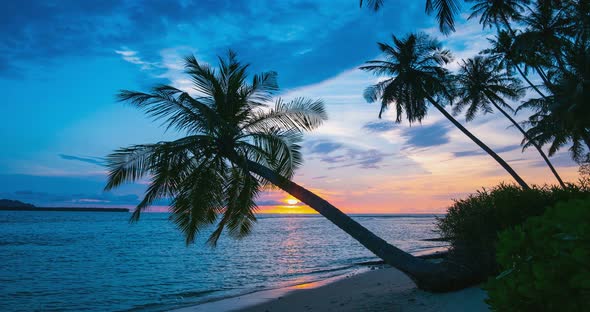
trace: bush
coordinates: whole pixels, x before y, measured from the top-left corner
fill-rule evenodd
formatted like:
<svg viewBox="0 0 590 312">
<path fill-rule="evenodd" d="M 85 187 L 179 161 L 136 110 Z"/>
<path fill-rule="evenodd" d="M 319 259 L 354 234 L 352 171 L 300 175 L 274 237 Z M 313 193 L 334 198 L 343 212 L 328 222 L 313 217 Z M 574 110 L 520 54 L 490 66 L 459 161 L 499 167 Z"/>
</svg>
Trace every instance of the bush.
<svg viewBox="0 0 590 312">
<path fill-rule="evenodd" d="M 487 301 L 494 310 L 501 311 L 586 311 L 590 302 L 590 199 L 569 201 L 548 209 L 543 216 L 530 218 L 523 225 L 501 232 L 497 250 L 497 260 L 503 271 L 497 278 L 491 278 L 486 285 L 489 297 Z"/>
<path fill-rule="evenodd" d="M 481 282 L 491 275 L 496 275 L 499 271 L 496 261 L 495 251 L 498 235 L 501 231 L 521 224 L 529 217 L 542 215 L 547 207 L 554 205 L 558 202 L 590 196 L 590 189 L 585 186 L 578 186 L 571 184 L 565 189 L 557 187 L 533 187 L 528 191 L 516 186 L 502 184 L 491 189 L 483 189 L 465 199 L 458 200 L 449 208 L 446 216 L 437 220 L 438 233 L 449 240 L 451 244 L 450 256 L 470 268 Z"/>
</svg>

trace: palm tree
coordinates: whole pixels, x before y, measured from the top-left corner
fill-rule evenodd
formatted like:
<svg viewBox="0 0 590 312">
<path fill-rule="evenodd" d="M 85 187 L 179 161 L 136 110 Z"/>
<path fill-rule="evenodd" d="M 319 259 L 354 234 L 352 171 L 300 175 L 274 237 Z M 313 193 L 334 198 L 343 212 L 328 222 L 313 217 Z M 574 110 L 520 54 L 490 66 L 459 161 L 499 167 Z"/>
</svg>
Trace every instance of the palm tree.
<svg viewBox="0 0 590 312">
<path fill-rule="evenodd" d="M 273 185 L 285 191 L 317 211 L 387 263 L 408 274 L 423 290 L 446 291 L 463 287 L 473 282 L 473 276 L 457 265 L 451 264 L 436 265 L 413 256 L 387 243 L 323 199 L 290 180 L 301 161 L 299 142 L 303 132 L 317 128 L 327 117 L 322 102 L 301 98 L 288 102 L 277 100 L 272 108 L 268 105 L 277 90 L 276 73 L 270 72 L 255 75 L 250 83 L 246 83 L 248 66 L 238 62 L 234 53 L 230 52 L 227 59 L 220 59 L 218 71 L 192 57 L 186 58 L 186 71 L 190 76 L 194 86 L 193 95 L 168 85 L 155 86 L 150 92 L 121 91 L 118 98 L 141 109 L 149 116 L 162 121 L 166 127 L 175 129 L 186 136 L 176 140 L 151 144 L 135 145 L 117 150 L 107 157 L 109 173 L 106 191 L 126 183 L 148 177 L 149 184 L 144 197 L 132 215 L 131 221 L 138 221 L 142 212 L 158 198 L 173 198 L 170 206 L 171 218 L 184 234 L 187 244 L 194 242 L 196 235 L 204 228 L 217 223 L 217 227 L 207 241 L 214 246 L 225 228 L 230 236 L 239 238 L 249 233 L 255 220 L 256 198 L 264 185 Z"/>
<path fill-rule="evenodd" d="M 506 31 L 500 29 L 494 39 L 487 39 L 490 43 L 491 47 L 480 52 L 482 54 L 488 55 L 499 63 L 498 64 L 510 74 L 512 74 L 512 70 L 516 69 L 520 75 L 534 91 L 544 98 L 547 96 L 539 89 L 539 87 L 530 80 L 525 72 L 520 68 L 519 63 L 523 60 L 519 52 L 514 47 L 514 38 Z"/>
<path fill-rule="evenodd" d="M 472 12 L 468 18 L 471 19 L 479 16 L 480 18 L 479 22 L 484 28 L 489 27 L 490 28 L 494 26 L 499 29 L 504 25 L 514 37 L 514 31 L 511 27 L 510 20 L 514 21 L 518 21 L 522 18 L 522 14 L 525 10 L 526 6 L 531 1 L 527 0 L 465 0 L 469 3 L 474 3 L 471 8 Z"/>
<path fill-rule="evenodd" d="M 472 12 L 468 18 L 469 19 L 480 17 L 479 23 L 485 28 L 487 27 L 492 28 L 494 25 L 498 31 L 502 31 L 502 27 L 506 28 L 513 41 L 516 40 L 517 34 L 511 25 L 511 21 L 517 22 L 523 20 L 523 14 L 529 3 L 530 5 L 530 0 L 465 0 L 468 2 L 474 3 L 471 9 Z M 546 73 L 542 69 L 537 62 L 533 62 L 532 66 L 536 71 L 545 84 L 549 83 Z M 529 51 L 525 51 L 529 53 L 521 53 L 528 56 L 536 54 Z M 519 69 L 519 71 L 524 79 L 528 81 L 525 74 Z M 525 48 L 528 46 L 523 46 L 521 47 Z M 528 83 L 532 86 L 532 83 Z"/>
<path fill-rule="evenodd" d="M 529 119 L 528 124 L 530 128 L 526 131 L 531 139 L 526 142 L 525 147 L 533 143 L 542 145 L 550 143 L 549 156 L 565 145 L 571 143 L 570 151 L 574 160 L 581 161 L 585 158 L 583 143 L 590 150 L 590 107 L 588 100 L 590 96 L 590 44 L 578 43 L 573 47 L 566 49 L 564 58 L 567 65 L 566 70 L 554 70 L 554 82 L 550 88 L 552 95 L 545 98 L 539 99 L 530 99 L 521 105 L 519 109 L 527 108 L 537 111 Z"/>
<path fill-rule="evenodd" d="M 563 116 L 555 112 L 550 112 L 540 111 L 530 116 L 526 123 L 530 128 L 526 131 L 527 135 L 523 141 L 523 147 L 527 148 L 535 144 L 542 146 L 549 144 L 549 156 L 553 155 L 560 149 L 567 144 L 571 144 L 569 150 L 573 160 L 581 163 L 587 161 L 588 154 L 584 154 L 585 146 L 587 151 L 590 144 L 590 131 L 581 124 L 574 115 L 570 114 Z M 541 102 L 549 102 L 553 101 L 553 97 L 546 99 L 537 99 Z M 527 102 L 520 107 L 525 107 L 531 103 Z M 538 102 L 533 105 L 539 105 Z M 544 105 L 552 105 L 550 104 L 541 104 Z"/>
<path fill-rule="evenodd" d="M 455 31 L 455 16 L 460 12 L 460 7 L 459 0 L 426 0 L 425 5 L 425 12 L 430 15 L 435 14 L 439 25 L 439 30 L 444 34 L 448 34 Z M 384 5 L 384 0 L 360 0 L 360 7 L 364 5 L 376 11 L 380 9 Z"/>
<path fill-rule="evenodd" d="M 526 56 L 525 61 L 531 58 L 533 65 L 542 65 L 546 67 L 552 67 L 554 62 L 559 66 L 560 70 L 565 70 L 565 66 L 563 56 L 563 49 L 571 43 L 562 36 L 571 26 L 569 21 L 565 17 L 567 11 L 561 10 L 556 10 L 555 5 L 552 0 L 540 0 L 535 3 L 534 7 L 529 14 L 522 19 L 523 23 L 527 28 L 515 38 L 515 44 Z M 553 59 L 548 56 L 553 56 Z"/>
<path fill-rule="evenodd" d="M 473 120 L 478 112 L 490 113 L 493 111 L 492 106 L 506 117 L 537 150 L 546 163 L 561 186 L 565 188 L 566 186 L 554 167 L 539 145 L 532 141 L 528 138 L 526 132 L 505 110 L 512 111 L 512 108 L 508 105 L 504 99 L 517 100 L 522 96 L 522 89 L 520 86 L 520 81 L 510 76 L 501 70 L 493 59 L 476 56 L 476 57 L 463 62 L 456 77 L 457 81 L 457 85 L 456 94 L 459 99 L 454 109 L 454 113 L 458 113 L 467 107 L 466 116 L 467 121 Z"/>
<path fill-rule="evenodd" d="M 516 181 L 522 188 L 529 189 L 528 185 L 502 158 L 465 128 L 450 114 L 446 110 L 440 101 L 450 98 L 449 90 L 450 76 L 447 70 L 441 66 L 451 61 L 451 56 L 449 50 L 442 50 L 439 42 L 430 38 L 425 34 L 411 34 L 401 40 L 393 35 L 393 46 L 383 43 L 378 44 L 380 49 L 385 55 L 385 60 L 376 60 L 367 62 L 361 69 L 372 72 L 375 74 L 393 76 L 367 88 L 365 92 L 365 97 L 369 103 L 381 99 L 381 112 L 391 104 L 395 102 L 397 116 L 395 121 L 400 122 L 405 111 L 406 117 L 410 123 L 421 120 L 426 116 L 428 109 L 427 103 L 431 104 L 438 110 L 462 132 L 500 164 Z"/>
</svg>

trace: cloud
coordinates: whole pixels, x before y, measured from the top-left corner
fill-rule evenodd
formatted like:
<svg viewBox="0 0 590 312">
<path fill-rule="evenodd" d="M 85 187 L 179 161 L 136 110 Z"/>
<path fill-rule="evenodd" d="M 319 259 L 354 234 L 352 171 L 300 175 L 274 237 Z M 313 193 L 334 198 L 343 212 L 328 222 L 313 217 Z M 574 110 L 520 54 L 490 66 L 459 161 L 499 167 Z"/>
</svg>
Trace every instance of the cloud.
<svg viewBox="0 0 590 312">
<path fill-rule="evenodd" d="M 59 157 L 66 160 L 79 161 L 96 165 L 103 166 L 105 165 L 105 160 L 104 158 L 96 157 L 81 157 L 69 155 L 61 154 L 59 154 Z"/>
<path fill-rule="evenodd" d="M 158 64 L 154 62 L 148 62 L 144 61 L 141 57 L 138 56 L 138 52 L 137 51 L 127 50 L 115 50 L 115 53 L 121 55 L 122 59 L 128 62 L 136 65 L 140 65 L 141 70 L 147 70 L 152 69 L 159 66 L 158 65 Z"/>
<path fill-rule="evenodd" d="M 306 146 L 308 152 L 306 155 L 311 159 L 317 159 L 321 162 L 330 164 L 331 166 L 327 169 L 332 169 L 348 167 L 355 167 L 363 169 L 376 169 L 381 167 L 381 163 L 385 160 L 386 156 L 390 156 L 394 154 L 384 153 L 374 148 L 368 149 L 362 149 L 357 147 L 345 145 L 345 144 L 328 140 L 310 141 Z"/>
<path fill-rule="evenodd" d="M 238 52 L 241 59 L 251 62 L 253 71 L 274 70 L 281 72 L 281 85 L 291 87 L 314 83 L 327 79 L 376 55 L 375 43 L 385 37 L 383 30 L 405 32 L 417 27 L 430 25 L 431 19 L 423 14 L 423 3 L 392 3 L 376 14 L 361 10 L 353 3 L 337 3 L 331 0 L 305 1 L 234 1 L 230 0 L 208 1 L 163 0 L 141 1 L 49 1 L 36 0 L 23 5 L 17 2 L 5 3 L 0 15 L 3 24 L 0 30 L 0 74 L 7 74 L 9 69 L 20 66 L 35 68 L 40 66 L 57 65 L 66 58 L 96 56 L 109 57 L 116 53 L 128 62 L 139 65 L 144 69 L 157 67 L 161 51 L 173 47 L 190 45 L 205 61 L 214 62 L 218 54 L 223 54 L 230 48 Z M 394 15 L 402 7 L 405 14 L 394 19 L 380 17 Z M 352 45 L 365 48 L 348 49 Z"/>
<path fill-rule="evenodd" d="M 450 126 L 444 122 L 438 122 L 431 125 L 422 125 L 415 127 L 407 127 L 402 130 L 401 135 L 406 138 L 406 144 L 412 147 L 422 148 L 435 146 L 442 145 L 446 144 L 450 142 L 450 138 L 448 134 L 450 130 Z"/>
<path fill-rule="evenodd" d="M 271 199 L 267 199 L 265 200 L 256 200 L 256 204 L 259 206 L 263 207 L 264 206 L 276 206 L 285 205 L 285 203 L 283 201 Z"/>
<path fill-rule="evenodd" d="M 341 149 L 345 146 L 344 145 L 340 143 L 329 141 L 312 141 L 308 146 L 310 153 L 315 154 L 328 154 L 336 151 Z"/>
<path fill-rule="evenodd" d="M 481 149 L 476 149 L 478 150 L 469 150 L 463 151 L 453 152 L 454 157 L 467 157 L 483 155 L 488 155 L 486 154 L 488 153 Z M 521 149 L 521 145 L 510 145 L 506 146 L 497 148 L 493 148 L 494 152 L 499 153 L 497 154 L 502 153 L 509 152 Z"/>
<path fill-rule="evenodd" d="M 554 167 L 579 167 L 579 164 L 572 160 L 570 153 L 563 152 L 553 156 L 549 158 Z M 535 151 L 535 154 L 538 155 L 538 160 L 532 162 L 531 166 L 536 167 L 547 167 L 546 163 L 536 151 L 533 147 L 529 149 Z"/>
<path fill-rule="evenodd" d="M 387 132 L 395 129 L 396 127 L 396 123 L 392 121 L 373 121 L 375 122 L 370 122 L 363 125 L 363 129 L 373 132 L 379 133 L 382 132 Z"/>
</svg>

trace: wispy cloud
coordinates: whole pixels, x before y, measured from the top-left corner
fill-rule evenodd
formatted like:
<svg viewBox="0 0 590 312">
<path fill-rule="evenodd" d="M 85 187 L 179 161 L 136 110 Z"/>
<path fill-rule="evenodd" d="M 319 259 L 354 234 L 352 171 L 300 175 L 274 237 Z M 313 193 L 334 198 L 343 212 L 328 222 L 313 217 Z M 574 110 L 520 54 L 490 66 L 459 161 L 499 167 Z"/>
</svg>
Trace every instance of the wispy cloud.
<svg viewBox="0 0 590 312">
<path fill-rule="evenodd" d="M 405 128 L 401 131 L 401 135 L 406 138 L 406 144 L 410 147 L 424 148 L 446 144 L 450 142 L 450 138 L 448 134 L 451 128 L 448 122 L 441 121 L 430 125 L 419 125 Z"/>
<path fill-rule="evenodd" d="M 326 140 L 319 140 L 306 143 L 306 149 L 310 159 L 316 158 L 321 162 L 329 164 L 328 169 L 333 169 L 349 167 L 354 167 L 362 169 L 378 169 L 387 156 L 391 156 L 392 155 L 373 148 L 365 150 L 357 147 L 338 142 Z"/>
<path fill-rule="evenodd" d="M 488 155 L 486 154 L 488 153 L 481 149 L 476 149 L 478 150 L 458 151 L 452 154 L 456 157 L 465 157 L 483 155 Z M 517 151 L 521 149 L 521 145 L 510 145 L 493 149 L 497 153 L 501 153 L 508 152 Z"/>
<path fill-rule="evenodd" d="M 391 121 L 371 121 L 373 122 L 369 122 L 364 125 L 363 124 L 363 129 L 367 130 L 371 132 L 376 132 L 378 133 L 383 132 L 387 132 L 397 128 L 397 126 L 395 122 Z"/>
<path fill-rule="evenodd" d="M 128 50 L 122 49 L 124 50 L 115 50 L 115 53 L 121 55 L 122 59 L 130 63 L 137 65 L 139 65 L 142 70 L 148 70 L 153 69 L 157 67 L 159 67 L 157 63 L 153 62 L 147 62 L 145 61 L 139 56 L 137 51 Z"/>
<path fill-rule="evenodd" d="M 105 159 L 100 157 L 82 157 L 70 155 L 60 154 L 58 156 L 63 159 L 68 160 L 77 161 L 103 166 L 105 165 Z"/>
</svg>

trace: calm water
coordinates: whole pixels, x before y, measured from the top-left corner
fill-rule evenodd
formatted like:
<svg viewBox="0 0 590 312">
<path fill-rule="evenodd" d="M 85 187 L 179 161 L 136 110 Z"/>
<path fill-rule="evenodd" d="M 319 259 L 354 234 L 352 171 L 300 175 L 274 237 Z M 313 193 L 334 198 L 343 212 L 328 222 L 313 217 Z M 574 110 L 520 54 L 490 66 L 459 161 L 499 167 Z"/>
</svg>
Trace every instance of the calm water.
<svg viewBox="0 0 590 312">
<path fill-rule="evenodd" d="M 221 239 L 216 250 L 203 244 L 206 237 L 187 248 L 180 233 L 168 219 L 166 214 L 146 214 L 138 224 L 128 224 L 129 215 L 124 213 L 44 212 L 12 212 L 0 211 L 0 311 L 34 311 L 39 310 L 80 311 L 160 311 L 175 307 L 257 290 L 301 283 L 347 273 L 359 267 L 358 263 L 377 259 L 371 253 L 321 216 L 284 216 L 274 215 L 260 216 L 252 235 L 242 240 Z M 434 217 L 382 216 L 356 216 L 355 219 L 385 239 L 407 251 L 414 252 L 442 244 L 420 240 L 437 236 L 433 232 Z"/>
</svg>

